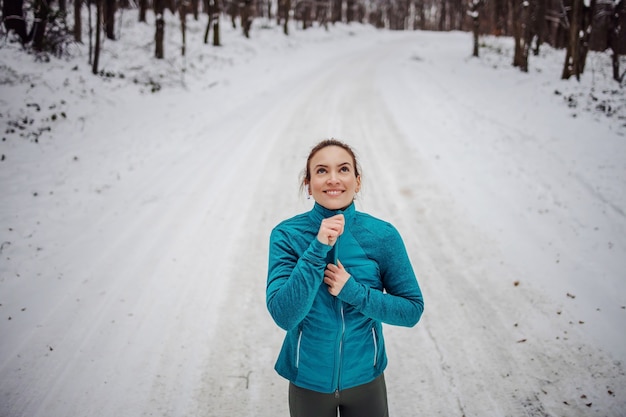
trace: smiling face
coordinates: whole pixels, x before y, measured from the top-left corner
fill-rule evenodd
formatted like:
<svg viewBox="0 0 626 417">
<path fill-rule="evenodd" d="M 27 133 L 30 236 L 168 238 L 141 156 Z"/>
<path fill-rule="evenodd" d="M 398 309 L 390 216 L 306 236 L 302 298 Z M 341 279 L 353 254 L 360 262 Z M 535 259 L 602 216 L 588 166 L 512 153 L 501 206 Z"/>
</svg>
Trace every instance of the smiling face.
<svg viewBox="0 0 626 417">
<path fill-rule="evenodd" d="M 333 210 L 343 209 L 351 204 L 355 195 L 360 190 L 360 176 L 357 171 L 354 158 L 348 151 L 339 146 L 330 145 L 318 150 L 310 159 L 308 169 L 311 178 L 304 182 L 308 187 L 308 191 L 317 203 L 328 209 Z"/>
</svg>

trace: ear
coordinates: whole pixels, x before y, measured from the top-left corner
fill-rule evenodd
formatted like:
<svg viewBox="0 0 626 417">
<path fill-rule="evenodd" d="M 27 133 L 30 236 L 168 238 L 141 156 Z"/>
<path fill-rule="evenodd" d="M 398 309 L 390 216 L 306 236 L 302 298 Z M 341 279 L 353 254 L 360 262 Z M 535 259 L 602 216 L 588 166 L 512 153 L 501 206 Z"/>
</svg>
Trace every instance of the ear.
<svg viewBox="0 0 626 417">
<path fill-rule="evenodd" d="M 359 174 L 356 179 L 356 188 L 355 193 L 358 193 L 360 191 L 361 185 L 361 178 Z"/>
</svg>

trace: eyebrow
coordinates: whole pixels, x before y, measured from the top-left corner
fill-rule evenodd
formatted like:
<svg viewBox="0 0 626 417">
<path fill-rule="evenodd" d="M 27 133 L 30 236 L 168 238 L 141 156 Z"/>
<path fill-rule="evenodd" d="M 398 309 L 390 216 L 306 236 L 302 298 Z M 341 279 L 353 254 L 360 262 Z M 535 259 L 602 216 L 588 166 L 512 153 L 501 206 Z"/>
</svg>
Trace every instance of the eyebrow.
<svg viewBox="0 0 626 417">
<path fill-rule="evenodd" d="M 347 165 L 351 167 L 353 165 L 349 162 L 344 162 L 337 165 L 337 166 L 341 167 Z M 313 168 L 320 168 L 318 167 L 328 168 L 328 165 L 324 164 L 318 164 Z"/>
</svg>

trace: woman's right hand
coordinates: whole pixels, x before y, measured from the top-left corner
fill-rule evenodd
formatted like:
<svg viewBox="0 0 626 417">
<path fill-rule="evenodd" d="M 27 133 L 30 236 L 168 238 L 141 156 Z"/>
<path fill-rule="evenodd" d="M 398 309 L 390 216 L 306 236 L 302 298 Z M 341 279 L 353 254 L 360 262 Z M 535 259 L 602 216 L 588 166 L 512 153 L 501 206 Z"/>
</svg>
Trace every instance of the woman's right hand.
<svg viewBox="0 0 626 417">
<path fill-rule="evenodd" d="M 345 219 L 343 214 L 339 214 L 322 220 L 317 236 L 317 238 L 321 243 L 332 246 L 335 244 L 339 236 L 343 233 L 344 229 Z"/>
</svg>

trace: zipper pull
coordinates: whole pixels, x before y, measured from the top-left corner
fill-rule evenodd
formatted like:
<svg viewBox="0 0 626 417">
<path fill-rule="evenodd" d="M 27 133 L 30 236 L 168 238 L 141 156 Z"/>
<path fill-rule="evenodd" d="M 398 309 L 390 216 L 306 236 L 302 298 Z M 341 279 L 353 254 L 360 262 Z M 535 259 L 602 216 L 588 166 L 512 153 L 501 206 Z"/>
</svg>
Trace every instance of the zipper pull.
<svg viewBox="0 0 626 417">
<path fill-rule="evenodd" d="M 336 399 L 339 399 L 340 396 L 339 389 L 336 389 L 334 395 Z"/>
</svg>

